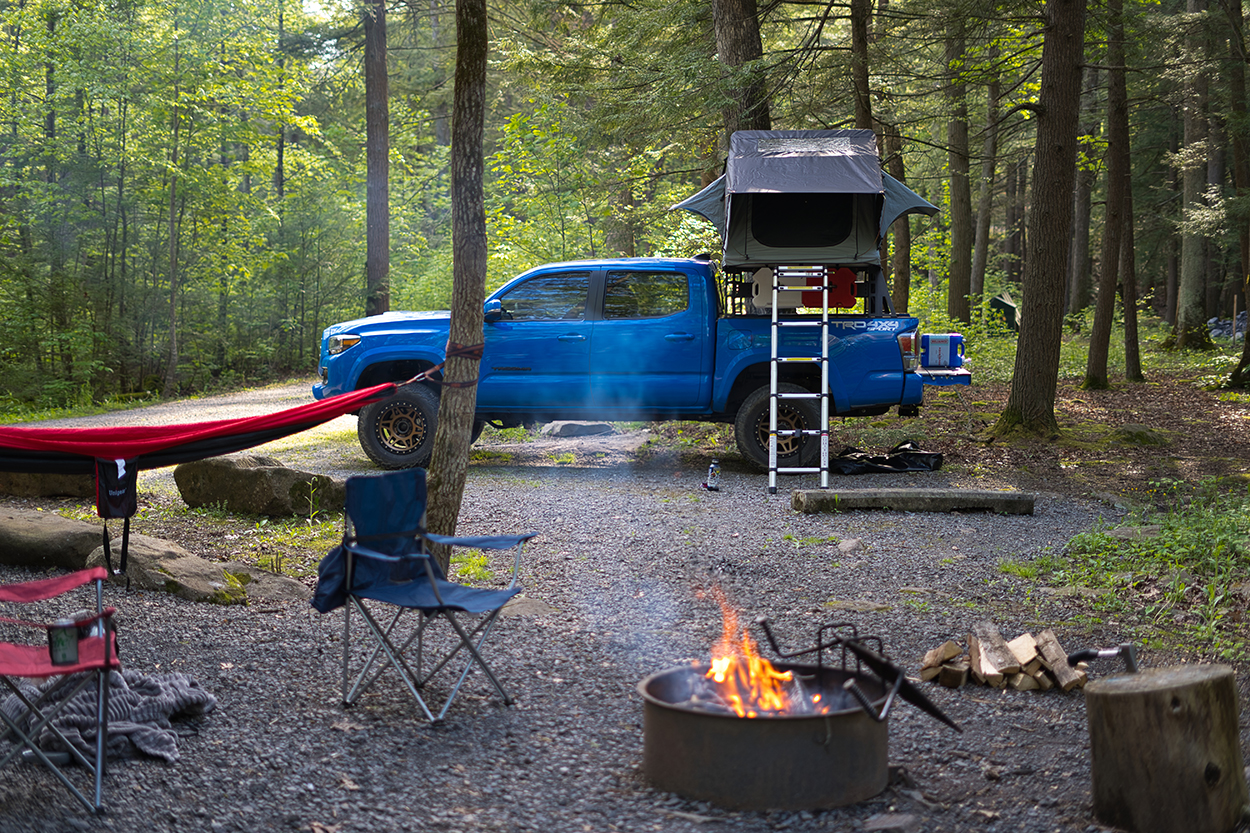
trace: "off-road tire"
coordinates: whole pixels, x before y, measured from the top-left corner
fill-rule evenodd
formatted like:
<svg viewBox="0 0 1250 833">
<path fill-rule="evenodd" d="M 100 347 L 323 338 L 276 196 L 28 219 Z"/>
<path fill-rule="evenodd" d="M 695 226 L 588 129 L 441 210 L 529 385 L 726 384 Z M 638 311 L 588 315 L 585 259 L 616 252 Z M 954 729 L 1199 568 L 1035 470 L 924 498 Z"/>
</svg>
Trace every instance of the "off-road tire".
<svg viewBox="0 0 1250 833">
<path fill-rule="evenodd" d="M 413 385 L 401 388 L 394 396 L 361 409 L 358 419 L 358 437 L 365 454 L 378 466 L 385 469 L 397 469 L 428 466 L 432 454 L 440 398 L 428 387 Z"/>
<path fill-rule="evenodd" d="M 759 468 L 767 472 L 769 453 L 769 409 L 770 389 L 765 385 L 753 391 L 743 402 L 736 415 L 734 426 L 737 447 L 744 457 Z M 818 465 L 820 442 L 818 436 L 792 437 L 778 436 L 778 467 L 810 467 Z M 778 412 L 778 430 L 798 428 L 806 430 L 818 428 L 820 423 L 820 408 L 817 400 L 811 399 L 780 400 Z M 777 392 L 805 392 L 804 388 L 794 384 L 780 383 Z"/>
</svg>

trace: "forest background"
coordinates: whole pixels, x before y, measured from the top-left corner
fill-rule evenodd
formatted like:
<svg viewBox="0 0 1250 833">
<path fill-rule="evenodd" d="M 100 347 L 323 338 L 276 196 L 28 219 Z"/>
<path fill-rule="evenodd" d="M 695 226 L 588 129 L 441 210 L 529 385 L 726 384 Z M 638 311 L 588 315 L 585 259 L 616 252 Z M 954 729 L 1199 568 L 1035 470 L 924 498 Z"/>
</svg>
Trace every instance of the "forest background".
<svg viewBox="0 0 1250 833">
<path fill-rule="evenodd" d="M 366 24 L 387 20 L 390 244 L 381 308 L 446 309 L 451 301 L 450 115 L 456 44 L 454 9 L 438 0 L 385 3 L 179 3 L 166 0 L 5 0 L 0 3 L 0 312 L 6 412 L 223 388 L 313 372 L 322 328 L 366 312 Z M 538 263 L 589 256 L 718 254 L 720 241 L 701 219 L 668 209 L 720 173 L 732 124 L 783 129 L 852 127 L 870 118 L 890 172 L 944 210 L 937 219 L 900 220 L 887 243 L 895 306 L 923 317 L 926 331 L 963 330 L 972 342 L 991 331 L 986 302 L 1006 289 L 1017 301 L 1030 251 L 1025 217 L 1050 184 L 1032 177 L 1045 14 L 1042 2 L 732 0 L 582 4 L 536 0 L 492 0 L 485 153 L 489 290 Z M 1072 330 L 1085 325 L 1110 261 L 1110 286 L 1130 287 L 1130 309 L 1165 321 L 1180 346 L 1208 348 L 1207 319 L 1244 310 L 1250 224 L 1243 12 L 1239 0 L 1113 0 L 1088 8 L 1072 225 L 1062 314 Z M 1110 148 L 1129 155 L 1128 219 L 1113 258 L 1106 249 Z M 1128 142 L 1112 143 L 1117 76 L 1125 79 Z M 758 55 L 733 50 L 754 23 L 758 25 Z M 1231 380 L 1242 382 L 1245 353 Z"/>
</svg>

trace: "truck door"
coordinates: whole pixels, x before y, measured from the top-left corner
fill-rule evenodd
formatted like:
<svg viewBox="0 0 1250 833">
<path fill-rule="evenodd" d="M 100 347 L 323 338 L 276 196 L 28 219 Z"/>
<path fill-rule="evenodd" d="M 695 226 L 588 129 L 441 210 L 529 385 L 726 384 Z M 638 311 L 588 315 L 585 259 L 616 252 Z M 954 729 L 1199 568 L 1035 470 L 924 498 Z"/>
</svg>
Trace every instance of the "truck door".
<svg viewBox="0 0 1250 833">
<path fill-rule="evenodd" d="M 692 280 L 684 271 L 655 269 L 609 269 L 605 275 L 601 316 L 594 326 L 590 358 L 591 400 L 594 407 L 661 409 L 678 410 L 705 407 L 709 397 L 711 373 L 710 314 L 705 308 L 705 294 L 691 291 Z"/>
<path fill-rule="evenodd" d="M 585 320 L 591 271 L 581 270 L 539 273 L 512 288 L 500 298 L 503 311 L 502 320 L 485 325 L 485 349 L 480 371 L 478 407 L 522 410 L 552 406 L 581 406 L 586 402 L 589 391 L 588 373 L 592 323 Z"/>
</svg>

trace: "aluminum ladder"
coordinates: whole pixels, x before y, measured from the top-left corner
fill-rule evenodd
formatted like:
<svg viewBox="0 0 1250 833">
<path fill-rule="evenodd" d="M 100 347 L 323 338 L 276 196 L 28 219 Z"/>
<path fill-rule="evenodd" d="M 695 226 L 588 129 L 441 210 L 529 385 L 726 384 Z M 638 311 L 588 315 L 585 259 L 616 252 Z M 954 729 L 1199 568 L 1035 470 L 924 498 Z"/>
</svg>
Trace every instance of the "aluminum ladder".
<svg viewBox="0 0 1250 833">
<path fill-rule="evenodd" d="M 825 266 L 777 266 L 773 272 L 771 323 L 769 449 L 769 469 L 768 494 L 775 494 L 777 490 L 777 474 L 820 474 L 820 489 L 828 489 L 829 465 L 829 288 Z M 779 313 L 781 291 L 813 291 L 817 287 L 808 280 L 813 278 L 819 278 L 821 297 L 820 320 L 781 320 Z M 800 444 L 805 436 L 820 436 L 819 467 L 778 467 L 778 436 L 794 437 Z M 778 430 L 779 401 L 791 399 L 819 399 L 821 416 L 818 428 Z M 812 363 L 820 363 L 820 388 L 818 392 L 779 392 L 780 364 L 785 363 Z M 819 328 L 820 355 L 784 357 L 779 355 L 782 328 Z"/>
</svg>

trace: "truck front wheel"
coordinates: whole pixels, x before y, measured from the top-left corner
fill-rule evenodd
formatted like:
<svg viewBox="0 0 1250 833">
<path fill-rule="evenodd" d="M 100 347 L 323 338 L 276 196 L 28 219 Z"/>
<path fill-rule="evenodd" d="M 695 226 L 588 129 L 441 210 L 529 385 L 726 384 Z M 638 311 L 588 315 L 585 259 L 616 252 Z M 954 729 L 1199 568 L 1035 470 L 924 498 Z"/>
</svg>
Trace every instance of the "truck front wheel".
<svg viewBox="0 0 1250 833">
<path fill-rule="evenodd" d="M 750 394 L 738 410 L 735 421 L 735 440 L 740 453 L 759 468 L 767 470 L 769 457 L 770 389 L 762 386 Z M 820 445 L 818 436 L 777 436 L 777 467 L 810 467 L 818 464 Z M 779 431 L 794 429 L 810 430 L 817 429 L 820 423 L 820 409 L 816 399 L 791 399 L 779 401 L 777 426 Z M 783 383 L 778 385 L 778 393 L 805 392 L 804 388 L 793 384 Z"/>
<path fill-rule="evenodd" d="M 428 465 L 432 454 L 439 402 L 438 396 L 427 387 L 414 385 L 401 388 L 394 396 L 363 408 L 358 417 L 358 437 L 365 454 L 378 466 L 385 469 L 396 469 Z"/>
</svg>

